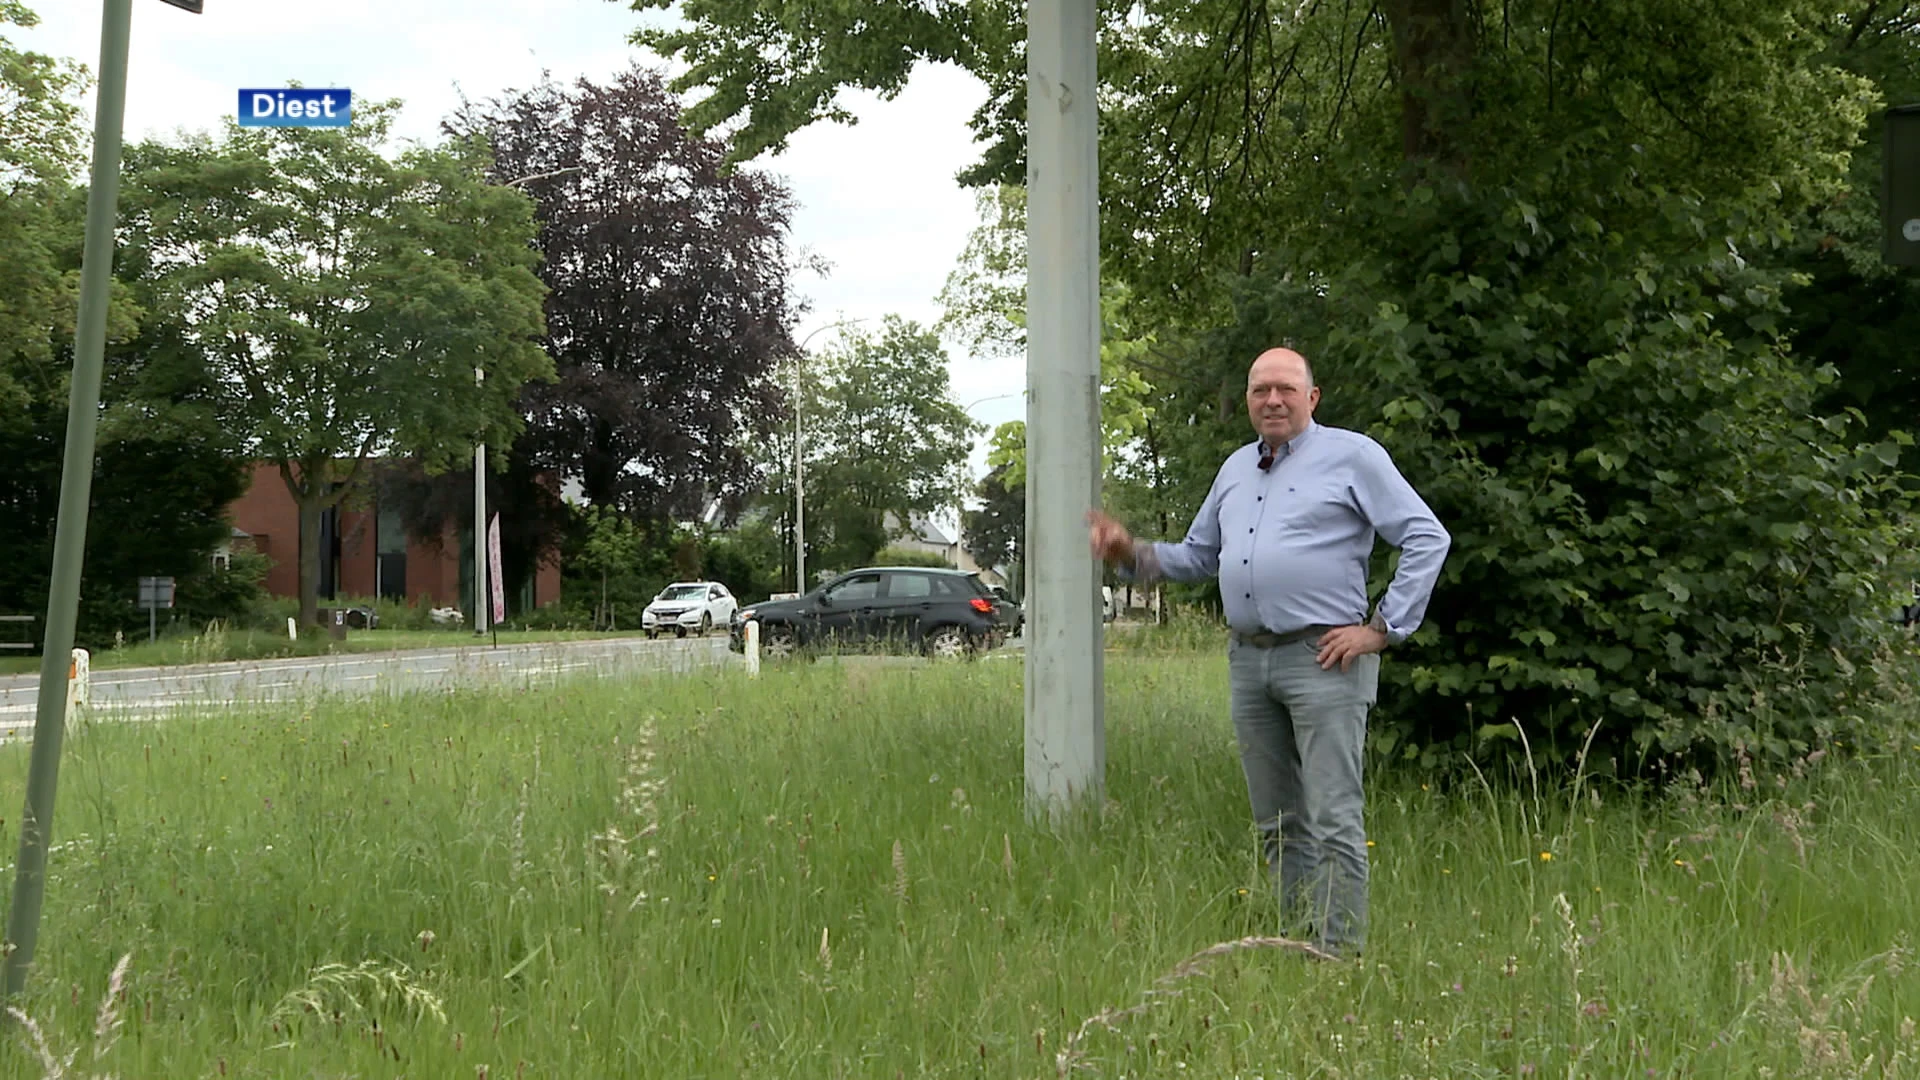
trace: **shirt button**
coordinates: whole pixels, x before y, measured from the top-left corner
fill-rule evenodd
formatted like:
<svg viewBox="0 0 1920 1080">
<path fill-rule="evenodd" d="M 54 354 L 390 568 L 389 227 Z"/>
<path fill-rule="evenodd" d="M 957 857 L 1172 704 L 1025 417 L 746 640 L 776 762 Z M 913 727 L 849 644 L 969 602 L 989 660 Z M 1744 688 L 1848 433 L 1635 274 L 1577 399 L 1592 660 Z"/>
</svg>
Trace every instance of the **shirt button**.
<svg viewBox="0 0 1920 1080">
<path fill-rule="evenodd" d="M 1250 527 L 1248 531 L 1251 534 L 1255 532 L 1254 528 Z"/>
<path fill-rule="evenodd" d="M 1251 594 L 1250 592 L 1245 594 L 1245 598 L 1248 599 L 1252 599 Z"/>
<path fill-rule="evenodd" d="M 1244 559 L 1243 560 L 1243 565 L 1248 565 L 1249 561 L 1250 560 Z"/>
</svg>

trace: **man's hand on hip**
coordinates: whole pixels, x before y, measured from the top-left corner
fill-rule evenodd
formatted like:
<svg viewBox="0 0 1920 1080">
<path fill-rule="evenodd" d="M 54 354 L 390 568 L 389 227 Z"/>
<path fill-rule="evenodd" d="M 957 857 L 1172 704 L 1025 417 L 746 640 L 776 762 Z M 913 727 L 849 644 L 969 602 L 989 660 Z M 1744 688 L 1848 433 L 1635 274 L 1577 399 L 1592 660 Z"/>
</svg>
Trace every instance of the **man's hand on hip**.
<svg viewBox="0 0 1920 1080">
<path fill-rule="evenodd" d="M 1348 625 L 1329 630 L 1319 639 L 1317 659 L 1323 670 L 1329 670 L 1337 663 L 1343 673 L 1348 671 L 1353 660 L 1365 655 L 1382 652 L 1389 642 L 1384 632 L 1365 625 Z"/>
<path fill-rule="evenodd" d="M 1090 546 L 1095 557 L 1109 564 L 1118 565 L 1131 565 L 1134 559 L 1134 540 L 1128 530 L 1119 521 L 1098 509 L 1088 511 L 1086 518 L 1089 528 Z"/>
</svg>

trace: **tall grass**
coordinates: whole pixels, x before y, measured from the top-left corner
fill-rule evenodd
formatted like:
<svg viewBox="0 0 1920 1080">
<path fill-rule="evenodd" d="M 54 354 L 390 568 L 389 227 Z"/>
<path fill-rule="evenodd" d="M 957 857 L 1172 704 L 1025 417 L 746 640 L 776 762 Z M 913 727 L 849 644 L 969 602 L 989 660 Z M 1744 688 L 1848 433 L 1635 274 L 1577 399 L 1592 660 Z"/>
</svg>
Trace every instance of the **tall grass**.
<svg viewBox="0 0 1920 1080">
<path fill-rule="evenodd" d="M 1910 1076 L 1919 1068 L 1920 978 L 1908 949 L 1920 879 L 1920 750 L 1647 800 L 1589 787 L 1577 795 L 1500 779 L 1459 789 L 1393 769 L 1373 777 L 1374 933 L 1362 962 L 1319 963 L 1267 941 L 1281 926 L 1257 861 L 1224 705 L 1224 664 L 1213 657 L 1120 657 L 1109 663 L 1107 804 L 1101 818 L 1056 836 L 1024 818 L 1019 664 L 823 663 L 655 680 L 561 683 L 556 689 L 331 702 L 234 718 L 92 726 L 70 737 L 37 971 L 20 1005 L 54 1052 L 93 1061 L 101 991 L 122 954 L 134 954 L 119 991 L 119 1037 L 92 1067 L 121 1076 L 961 1077 Z M 40 1075 L 29 1038 L 11 1029 L 0 1075 Z M 0 758 L 0 792 L 22 792 L 25 754 Z"/>
</svg>

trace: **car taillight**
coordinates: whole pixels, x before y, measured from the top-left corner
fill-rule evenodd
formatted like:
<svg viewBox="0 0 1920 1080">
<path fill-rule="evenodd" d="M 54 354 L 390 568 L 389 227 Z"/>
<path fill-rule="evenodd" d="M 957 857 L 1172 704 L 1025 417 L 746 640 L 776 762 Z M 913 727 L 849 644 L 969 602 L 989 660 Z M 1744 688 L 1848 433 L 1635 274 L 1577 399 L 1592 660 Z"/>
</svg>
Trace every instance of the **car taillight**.
<svg viewBox="0 0 1920 1080">
<path fill-rule="evenodd" d="M 990 614 L 993 610 L 993 606 L 991 602 L 985 598 L 981 597 L 972 597 L 969 602 L 971 607 L 975 610 L 983 614 Z"/>
</svg>

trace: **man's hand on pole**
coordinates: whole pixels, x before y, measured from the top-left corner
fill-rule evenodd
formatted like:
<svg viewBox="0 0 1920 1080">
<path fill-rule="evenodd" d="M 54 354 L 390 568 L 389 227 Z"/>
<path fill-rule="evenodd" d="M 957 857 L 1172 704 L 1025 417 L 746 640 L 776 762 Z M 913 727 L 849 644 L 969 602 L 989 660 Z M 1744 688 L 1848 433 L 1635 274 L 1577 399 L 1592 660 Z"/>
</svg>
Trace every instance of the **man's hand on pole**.
<svg viewBox="0 0 1920 1080">
<path fill-rule="evenodd" d="M 1117 520 L 1103 511 L 1096 509 L 1088 511 L 1086 518 L 1089 528 L 1090 547 L 1095 558 L 1111 565 L 1122 566 L 1131 566 L 1134 560 L 1135 541 L 1127 529 Z"/>
</svg>

